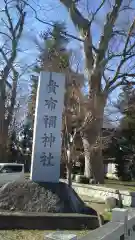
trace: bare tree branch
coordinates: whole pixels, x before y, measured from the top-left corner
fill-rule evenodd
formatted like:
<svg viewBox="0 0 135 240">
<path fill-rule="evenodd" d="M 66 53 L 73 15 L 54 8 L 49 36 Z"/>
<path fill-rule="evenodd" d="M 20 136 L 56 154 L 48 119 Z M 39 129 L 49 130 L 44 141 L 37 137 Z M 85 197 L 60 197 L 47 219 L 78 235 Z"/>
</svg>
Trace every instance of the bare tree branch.
<svg viewBox="0 0 135 240">
<path fill-rule="evenodd" d="M 114 25 L 117 19 L 120 8 L 122 4 L 123 0 L 115 0 L 115 3 L 113 8 L 111 12 L 112 13 L 107 14 L 106 19 L 106 23 L 104 27 L 103 33 L 100 39 L 99 48 L 99 50 L 97 56 L 96 62 L 96 66 L 98 66 L 99 63 L 104 59 L 106 51 L 107 51 L 109 42 L 112 36 L 113 30 Z"/>
<path fill-rule="evenodd" d="M 20 37 L 22 33 L 24 25 L 24 22 L 26 14 L 23 10 L 22 13 L 22 14 L 19 19 L 16 26 L 14 27 L 16 28 L 12 28 L 11 26 L 10 32 L 13 39 L 12 40 L 12 51 L 11 55 L 9 59 L 7 59 L 5 54 L 4 54 L 2 49 L 0 49 L 0 53 L 1 52 L 3 56 L 6 61 L 6 65 L 3 71 L 3 78 L 6 79 L 7 79 L 9 72 L 12 67 L 14 61 L 17 55 L 17 46 L 20 39 Z M 7 12 L 6 10 L 6 15 L 8 11 L 8 16 L 9 16 L 8 19 L 10 19 L 9 22 L 11 19 L 9 14 L 8 10 Z M 6 7 L 7 9 L 7 6 Z"/>
<path fill-rule="evenodd" d="M 51 27 L 54 27 L 54 23 L 53 22 L 51 23 L 41 19 L 41 18 L 38 17 L 37 12 L 31 5 L 24 0 L 23 1 L 24 3 L 31 8 L 35 15 L 35 19 L 39 20 L 38 21 Z M 66 36 L 76 40 L 80 42 L 84 42 L 83 39 L 80 38 L 75 36 L 76 35 L 73 35 L 64 31 L 61 32 Z"/>
<path fill-rule="evenodd" d="M 7 126 L 9 126 L 12 120 L 12 119 L 14 108 L 16 101 L 16 95 L 17 87 L 18 77 L 18 73 L 14 68 L 13 75 L 13 80 L 12 89 L 10 102 L 10 106 L 8 108 L 8 115 L 6 120 L 7 124 Z"/>
<path fill-rule="evenodd" d="M 12 42 L 12 39 L 10 35 L 4 32 L 0 31 L 0 34 L 5 36 L 8 37 Z"/>
<path fill-rule="evenodd" d="M 0 53 L 4 61 L 3 68 L 3 69 L 1 73 L 0 86 L 0 161 L 4 160 L 4 155 L 6 150 L 8 139 L 8 134 L 9 126 L 12 120 L 16 99 L 16 95 L 18 79 L 18 74 L 14 67 L 14 63 L 17 56 L 19 43 L 24 27 L 24 23 L 26 14 L 24 10 L 25 5 L 22 5 L 21 1 L 15 0 L 10 1 L 6 0 L 4 0 L 5 5 L 4 6 L 3 10 L 4 14 L 4 19 L 1 20 L 4 22 L 4 29 L 6 25 L 6 32 L 5 30 L 0 32 L 0 34 L 4 35 L 8 37 L 8 41 L 6 40 L 3 46 L 0 47 Z M 16 10 L 19 14 L 16 13 L 16 25 L 13 19 L 13 15 L 12 11 Z M 7 81 L 12 75 L 13 74 L 12 84 Z M 10 92 L 10 98 L 7 103 L 7 97 Z M 11 46 L 11 49 L 8 49 L 7 46 Z M 6 87 L 7 86 L 9 87 L 8 91 Z"/>
<path fill-rule="evenodd" d="M 124 77 L 132 77 L 135 75 L 131 73 L 131 74 L 126 73 L 122 74 L 120 74 L 121 69 L 125 62 L 129 59 L 135 56 L 135 54 L 131 55 L 133 54 L 129 54 L 127 57 L 127 53 L 131 52 L 130 51 L 133 47 L 133 45 L 135 46 L 135 44 L 133 44 L 129 49 L 126 53 L 127 44 L 129 43 L 127 43 L 129 40 L 129 36 L 128 34 L 127 40 L 124 47 L 122 57 L 121 55 L 121 60 L 115 74 L 113 79 L 110 81 L 108 85 L 106 85 L 106 87 L 109 91 L 109 89 L 117 80 L 118 79 Z M 120 83 L 115 85 L 115 87 L 113 87 L 114 90 L 117 86 L 120 86 L 121 81 Z M 112 87 L 111 90 L 112 91 Z M 131 26 L 132 28 L 132 25 Z"/>
<path fill-rule="evenodd" d="M 60 0 L 60 2 L 64 4 L 64 5 L 70 13 L 70 16 L 75 26 L 78 28 L 81 35 L 84 40 L 84 51 L 86 56 L 85 61 L 86 59 L 86 65 L 87 69 L 92 69 L 93 63 L 93 53 L 92 51 L 93 47 L 91 34 L 90 29 L 90 21 L 82 16 L 82 15 L 77 8 L 75 2 L 71 0 Z"/>
<path fill-rule="evenodd" d="M 8 1 L 6 0 L 4 0 L 5 4 L 5 11 L 8 21 L 9 25 L 8 29 L 9 27 L 9 31 L 10 29 L 13 33 L 13 24 L 8 10 Z"/>
<path fill-rule="evenodd" d="M 92 17 L 90 21 L 90 25 L 91 25 L 95 18 L 95 17 L 100 10 L 103 6 L 105 4 L 106 0 L 102 0 L 101 4 L 99 6 L 93 14 L 92 12 Z"/>
</svg>

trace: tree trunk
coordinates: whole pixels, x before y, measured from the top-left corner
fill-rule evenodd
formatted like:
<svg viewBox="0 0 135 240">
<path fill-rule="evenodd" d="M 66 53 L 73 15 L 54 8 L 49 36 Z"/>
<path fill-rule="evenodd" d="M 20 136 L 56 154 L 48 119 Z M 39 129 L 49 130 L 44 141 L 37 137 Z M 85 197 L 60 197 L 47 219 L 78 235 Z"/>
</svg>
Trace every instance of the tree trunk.
<svg viewBox="0 0 135 240">
<path fill-rule="evenodd" d="M 85 158 L 85 167 L 84 174 L 88 179 L 93 178 L 96 184 L 97 183 L 103 183 L 104 181 L 104 168 L 102 156 L 102 150 L 100 146 L 94 147 L 94 146 L 92 147 L 90 146 L 95 144 L 95 135 L 94 137 L 89 133 L 85 133 L 82 138 L 84 150 Z M 97 136 L 98 138 L 98 133 Z"/>
<path fill-rule="evenodd" d="M 71 155 L 71 151 L 70 147 L 67 151 L 67 178 L 68 184 L 71 188 L 72 184 L 72 180 L 71 176 L 72 172 L 72 162 Z"/>
<path fill-rule="evenodd" d="M 91 161 L 90 150 L 90 145 L 88 140 L 85 135 L 84 137 L 83 135 L 82 139 L 84 150 L 85 163 L 84 174 L 88 179 L 93 178 L 92 169 L 92 165 L 90 161 Z"/>
<path fill-rule="evenodd" d="M 86 128 L 82 131 L 82 140 L 84 149 L 85 161 L 85 166 L 84 175 L 88 178 L 90 179 L 92 177 L 95 181 L 97 183 L 103 183 L 104 181 L 104 166 L 102 156 L 102 133 L 103 121 L 105 102 L 106 102 L 105 99 L 100 97 L 97 102 L 98 106 L 98 109 L 97 107 L 95 112 L 95 110 L 91 111 L 91 114 L 92 118 L 90 122 L 86 124 Z"/>
<path fill-rule="evenodd" d="M 72 185 L 72 176 L 71 178 L 72 172 L 72 168 L 69 163 L 68 165 L 67 163 L 67 181 L 69 186 L 71 187 Z"/>
<path fill-rule="evenodd" d="M 6 101 L 5 92 L 5 85 L 4 78 L 1 78 L 0 81 L 0 161 L 1 163 L 4 159 L 3 160 L 5 148 L 5 139 L 4 135 L 5 129 L 5 99 Z"/>
<path fill-rule="evenodd" d="M 5 109 L 6 101 L 5 78 L 4 76 L 1 80 L 1 83 L 0 88 L 1 86 L 0 103 L 0 162 L 6 162 L 7 160 L 7 156 L 6 152 L 8 143 L 8 132 L 10 124 L 12 121 L 14 109 L 15 104 L 16 100 L 16 94 L 17 86 L 18 74 L 14 69 L 14 78 L 12 86 L 12 90 L 11 99 L 10 98 L 11 103 L 8 109 L 8 112 L 7 119 L 5 119 Z"/>
<path fill-rule="evenodd" d="M 8 137 L 8 127 L 6 123 L 6 121 L 4 121 L 3 126 L 2 130 L 1 128 L 0 137 L 0 162 L 5 162 L 7 161 L 6 154 L 7 145 Z"/>
</svg>

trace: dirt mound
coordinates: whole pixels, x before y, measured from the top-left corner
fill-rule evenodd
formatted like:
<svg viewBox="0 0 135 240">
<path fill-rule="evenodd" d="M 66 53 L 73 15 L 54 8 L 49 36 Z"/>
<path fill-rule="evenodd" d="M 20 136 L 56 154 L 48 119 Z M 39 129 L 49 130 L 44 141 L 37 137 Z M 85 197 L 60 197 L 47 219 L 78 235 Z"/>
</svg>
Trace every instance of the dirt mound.
<svg viewBox="0 0 135 240">
<path fill-rule="evenodd" d="M 35 212 L 61 213 L 82 213 L 94 215 L 97 215 L 96 211 L 90 208 L 86 207 L 84 203 L 83 202 L 74 191 L 73 189 L 69 188 L 67 184 L 65 183 L 36 183 L 28 180 L 21 183 L 14 182 L 5 184 L 0 190 L 0 210 L 20 211 Z"/>
</svg>

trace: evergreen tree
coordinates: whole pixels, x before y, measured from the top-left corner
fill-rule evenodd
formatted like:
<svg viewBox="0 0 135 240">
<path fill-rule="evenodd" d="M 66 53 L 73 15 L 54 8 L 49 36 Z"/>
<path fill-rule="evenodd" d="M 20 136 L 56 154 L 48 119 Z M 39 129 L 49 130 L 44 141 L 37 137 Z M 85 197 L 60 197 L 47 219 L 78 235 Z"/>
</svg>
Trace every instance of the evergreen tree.
<svg viewBox="0 0 135 240">
<path fill-rule="evenodd" d="M 33 132 L 31 126 L 32 125 L 31 120 L 30 121 L 27 117 L 25 124 L 24 124 L 22 132 L 20 134 L 20 146 L 23 154 L 27 154 L 27 152 L 31 153 L 32 149 L 32 142 Z"/>
<path fill-rule="evenodd" d="M 135 92 L 133 87 L 129 85 L 124 87 L 122 92 L 119 97 L 118 101 L 116 105 L 122 115 L 120 122 L 119 128 L 113 139 L 110 150 L 112 153 L 113 157 L 115 157 L 116 168 L 117 176 L 123 180 L 127 180 L 131 178 L 131 177 L 135 177 L 135 161 L 134 157 L 135 151 Z"/>
<path fill-rule="evenodd" d="M 124 181 L 125 180 L 131 180 L 131 173 L 129 171 L 129 166 L 130 162 L 128 158 L 131 153 L 128 143 L 128 141 L 124 136 L 122 137 L 119 136 L 116 140 L 115 145 L 114 143 L 115 150 L 114 148 L 115 157 L 116 169 L 116 173 L 119 178 L 120 179 Z M 122 134 L 122 132 L 119 133 Z"/>
<path fill-rule="evenodd" d="M 37 60 L 37 64 L 34 69 L 37 73 L 44 70 L 48 70 L 56 72 L 65 72 L 68 68 L 69 70 L 70 62 L 70 53 L 67 49 L 67 45 L 69 42 L 69 38 L 68 38 L 62 33 L 67 31 L 64 23 L 60 23 L 56 22 L 52 30 L 48 30 L 48 32 L 42 33 L 40 36 L 41 42 L 37 44 L 38 46 L 39 51 L 39 55 Z"/>
<path fill-rule="evenodd" d="M 127 141 L 127 145 L 131 152 L 131 155 L 134 151 L 135 152 L 135 117 L 135 91 L 133 87 L 132 86 L 128 86 L 123 89 L 123 100 L 121 100 L 121 102 L 123 106 L 123 108 L 121 108 L 121 112 L 123 116 L 120 122 L 120 128 L 122 132 L 122 134 L 126 140 Z"/>
</svg>

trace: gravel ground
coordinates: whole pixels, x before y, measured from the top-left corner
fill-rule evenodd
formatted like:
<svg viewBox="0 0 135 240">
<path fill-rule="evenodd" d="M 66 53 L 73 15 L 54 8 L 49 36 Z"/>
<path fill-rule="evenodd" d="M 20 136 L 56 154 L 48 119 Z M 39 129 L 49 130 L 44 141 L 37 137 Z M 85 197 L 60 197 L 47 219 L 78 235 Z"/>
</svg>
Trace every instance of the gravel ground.
<svg viewBox="0 0 135 240">
<path fill-rule="evenodd" d="M 33 230 L 35 231 L 21 230 L 17 230 L 13 231 L 0 231 L 0 240 L 41 240 L 46 239 L 45 236 L 49 234 L 49 231 L 41 231 Z M 81 230 L 83 231 L 72 231 L 68 232 L 66 231 L 64 232 L 69 233 L 72 234 L 70 233 L 77 235 L 78 238 L 82 237 L 89 233 L 89 231 L 85 230 Z"/>
<path fill-rule="evenodd" d="M 22 183 L 15 183 L 17 182 L 9 183 L 7 184 L 2 187 L 0 191 L 0 209 L 7 210 L 18 211 L 39 212 L 69 212 L 71 211 L 70 206 L 70 204 L 63 204 L 67 202 L 67 201 L 64 197 L 64 191 L 61 195 L 59 191 L 61 187 L 61 191 L 62 189 L 62 184 L 59 189 L 59 185 L 57 186 L 56 191 L 52 191 L 54 190 L 54 185 L 48 184 L 43 184 L 45 185 L 35 183 L 30 181 L 26 181 Z"/>
<path fill-rule="evenodd" d="M 14 182 L 5 184 L 0 190 L 0 210 L 18 211 L 29 212 L 38 212 L 59 213 L 75 213 L 76 211 L 74 207 L 73 203 L 69 195 L 68 186 L 64 183 L 45 183 L 41 184 L 33 182 L 29 180 L 27 180 L 21 183 Z M 95 211 L 91 208 L 85 207 L 84 204 L 80 198 L 80 202 L 79 204 L 80 208 L 80 212 L 77 213 L 82 213 L 96 215 L 96 211 Z"/>
</svg>

